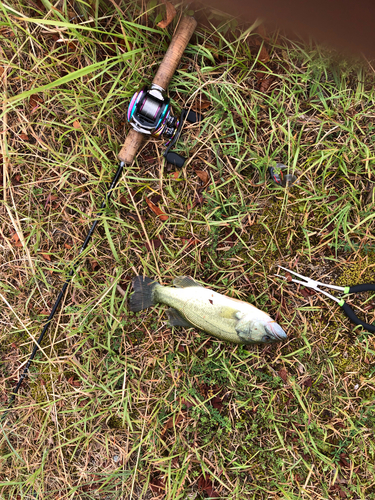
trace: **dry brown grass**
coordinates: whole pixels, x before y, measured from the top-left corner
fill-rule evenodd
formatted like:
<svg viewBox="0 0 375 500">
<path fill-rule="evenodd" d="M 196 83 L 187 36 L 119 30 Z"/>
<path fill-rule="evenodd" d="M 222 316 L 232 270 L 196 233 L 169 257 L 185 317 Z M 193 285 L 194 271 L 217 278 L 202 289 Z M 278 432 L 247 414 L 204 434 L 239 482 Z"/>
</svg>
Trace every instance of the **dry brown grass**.
<svg viewBox="0 0 375 500">
<path fill-rule="evenodd" d="M 169 89 L 175 109 L 191 104 L 206 114 L 204 122 L 186 127 L 178 151 L 190 158 L 178 176 L 162 162 L 162 142 L 150 140 L 123 177 L 73 281 L 14 408 L 1 428 L 0 497 L 6 499 L 195 499 L 211 497 L 233 499 L 374 499 L 374 337 L 350 324 L 337 305 L 274 278 L 277 263 L 330 283 L 347 285 L 374 280 L 375 135 L 373 73 L 366 66 L 340 61 L 329 51 L 293 42 L 273 32 L 265 39 L 214 15 L 211 28 L 201 22 Z M 126 133 L 125 113 L 130 97 L 139 86 L 149 82 L 168 44 L 172 30 L 155 30 L 161 8 L 142 4 L 100 5 L 89 24 L 75 25 L 87 17 L 71 20 L 74 5 L 60 11 L 48 10 L 48 4 L 12 2 L 12 10 L 2 5 L 0 64 L 2 91 L 2 203 L 0 207 L 1 397 L 3 414 L 11 390 L 65 278 L 68 263 L 74 259 L 114 172 L 117 153 Z M 216 290 L 249 301 L 277 318 L 290 337 L 284 345 L 246 348 L 225 344 L 198 331 L 168 328 L 161 306 L 134 316 L 126 309 L 132 275 L 144 273 L 169 285 L 176 275 L 191 275 Z M 291 166 L 299 181 L 290 191 L 275 186 L 266 178 L 267 167 L 280 161 Z M 363 295 L 354 301 L 368 322 L 374 321 L 374 298 Z M 170 217 L 165 223 L 157 218 L 145 201 L 146 195 Z M 86 16 L 79 1 L 75 14 Z"/>
</svg>

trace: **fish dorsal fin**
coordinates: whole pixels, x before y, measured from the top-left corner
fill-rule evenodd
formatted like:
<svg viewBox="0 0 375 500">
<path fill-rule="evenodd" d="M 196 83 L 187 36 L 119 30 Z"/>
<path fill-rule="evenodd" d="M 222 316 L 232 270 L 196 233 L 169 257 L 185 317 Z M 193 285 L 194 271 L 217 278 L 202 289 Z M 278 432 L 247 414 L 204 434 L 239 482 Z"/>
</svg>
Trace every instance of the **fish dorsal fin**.
<svg viewBox="0 0 375 500">
<path fill-rule="evenodd" d="M 173 282 L 174 286 L 179 288 L 196 287 L 203 287 L 192 278 L 187 276 L 183 276 L 181 277 L 176 277 Z"/>
<path fill-rule="evenodd" d="M 243 305 L 245 302 L 239 299 L 237 299 L 232 297 L 226 296 L 229 300 L 242 303 Z M 257 307 L 252 304 L 251 304 L 247 302 L 246 301 L 246 306 L 249 306 L 255 308 L 253 309 L 257 309 Z"/>
</svg>

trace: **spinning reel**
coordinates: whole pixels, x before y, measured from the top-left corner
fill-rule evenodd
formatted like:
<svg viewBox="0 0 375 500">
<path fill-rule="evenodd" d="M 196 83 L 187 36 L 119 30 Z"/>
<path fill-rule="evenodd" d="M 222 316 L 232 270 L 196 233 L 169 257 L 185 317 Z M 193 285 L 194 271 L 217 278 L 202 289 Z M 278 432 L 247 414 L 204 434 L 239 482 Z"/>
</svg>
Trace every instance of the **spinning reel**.
<svg viewBox="0 0 375 500">
<path fill-rule="evenodd" d="M 170 99 L 166 96 L 163 88 L 153 83 L 150 88 L 144 87 L 134 94 L 128 107 L 127 118 L 130 124 L 135 131 L 155 137 L 159 137 L 163 136 L 169 140 L 166 143 L 166 150 L 163 154 L 167 161 L 178 168 L 182 168 L 186 159 L 182 156 L 169 150 L 177 141 L 181 132 L 185 118 L 189 123 L 194 123 L 201 120 L 201 115 L 197 113 L 183 109 L 180 118 L 173 117 L 171 113 Z"/>
</svg>

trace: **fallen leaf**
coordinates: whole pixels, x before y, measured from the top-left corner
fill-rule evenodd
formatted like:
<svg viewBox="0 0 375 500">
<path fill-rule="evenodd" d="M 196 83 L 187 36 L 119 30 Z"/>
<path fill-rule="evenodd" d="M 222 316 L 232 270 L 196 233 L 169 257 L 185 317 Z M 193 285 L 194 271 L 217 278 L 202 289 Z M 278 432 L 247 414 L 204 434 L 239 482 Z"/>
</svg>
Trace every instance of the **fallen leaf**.
<svg viewBox="0 0 375 500">
<path fill-rule="evenodd" d="M 11 239 L 15 247 L 18 247 L 16 248 L 22 247 L 22 244 L 19 237 L 17 233 L 15 232 L 11 237 Z"/>
<path fill-rule="evenodd" d="M 45 207 L 43 208 L 46 208 L 48 204 L 52 201 L 54 201 L 58 199 L 58 195 L 51 195 L 51 192 L 47 197 L 45 204 Z"/>
<path fill-rule="evenodd" d="M 18 173 L 14 175 L 12 179 L 12 184 L 13 186 L 17 186 L 21 184 L 21 175 Z"/>
<path fill-rule="evenodd" d="M 125 196 L 121 195 L 123 196 L 120 196 L 120 202 L 125 205 L 127 204 L 127 198 L 126 200 Z"/>
<path fill-rule="evenodd" d="M 222 399 L 220 397 L 216 396 L 215 395 L 209 402 L 214 408 L 218 409 L 222 409 L 223 407 Z"/>
<path fill-rule="evenodd" d="M 33 95 L 31 95 L 30 98 L 29 102 L 30 108 L 31 113 L 33 113 L 40 107 L 40 103 L 41 105 L 44 102 L 43 99 L 36 94 Z"/>
<path fill-rule="evenodd" d="M 69 250 L 73 247 L 72 246 L 66 243 L 64 243 L 64 247 Z"/>
<path fill-rule="evenodd" d="M 19 136 L 22 140 L 27 141 L 29 140 L 29 138 L 27 134 L 21 133 Z"/>
<path fill-rule="evenodd" d="M 155 156 L 149 155 L 141 155 L 143 160 L 147 162 L 148 163 L 153 164 L 155 161 Z"/>
<path fill-rule="evenodd" d="M 81 386 L 81 382 L 78 380 L 74 379 L 73 375 L 72 377 L 69 378 L 68 381 L 69 384 L 75 387 L 79 387 Z"/>
<path fill-rule="evenodd" d="M 180 172 L 176 171 L 172 173 L 171 176 L 172 177 L 176 180 L 179 178 Z"/>
<path fill-rule="evenodd" d="M 316 294 L 314 290 L 309 289 L 305 288 L 304 288 L 300 290 L 302 295 L 306 298 L 312 296 Z"/>
<path fill-rule="evenodd" d="M 192 245 L 196 245 L 200 243 L 200 239 L 199 241 L 198 239 L 193 237 L 191 238 L 186 238 L 182 237 L 181 240 L 182 244 L 185 245 L 187 244 L 187 248 Z"/>
<path fill-rule="evenodd" d="M 164 427 L 161 433 L 161 436 L 163 436 L 167 430 L 172 428 L 176 425 L 182 420 L 183 420 L 183 415 L 180 413 L 176 418 L 173 416 L 169 418 Z"/>
<path fill-rule="evenodd" d="M 288 374 L 287 370 L 284 368 L 282 368 L 282 369 L 278 371 L 278 374 L 285 384 L 287 382 Z"/>
<path fill-rule="evenodd" d="M 4 67 L 0 67 L 0 78 L 2 76 L 5 70 Z"/>
<path fill-rule="evenodd" d="M 195 170 L 195 172 L 197 175 L 201 180 L 204 184 L 205 187 L 208 184 L 209 180 L 209 174 L 205 171 L 199 170 Z"/>
<path fill-rule="evenodd" d="M 157 26 L 163 29 L 167 27 L 172 21 L 174 18 L 176 14 L 176 10 L 174 6 L 168 1 L 166 0 L 162 0 L 163 2 L 166 6 L 166 19 L 163 20 L 157 24 Z"/>
<path fill-rule="evenodd" d="M 185 405 L 186 407 L 186 409 L 188 409 L 195 406 L 195 404 L 193 402 L 189 401 L 183 399 L 182 401 L 181 399 L 181 405 Z"/>
<path fill-rule="evenodd" d="M 49 254 L 45 254 L 43 253 L 41 254 L 44 259 L 50 262 L 51 260 L 51 256 Z"/>
<path fill-rule="evenodd" d="M 126 212 L 124 215 L 127 217 L 129 217 L 135 221 L 138 222 L 143 221 L 146 219 L 142 216 L 138 217 L 138 215 L 130 212 Z"/>
<path fill-rule="evenodd" d="M 67 40 L 67 45 L 68 49 L 72 51 L 73 52 L 77 50 L 78 48 L 78 44 L 70 40 L 68 42 Z"/>
<path fill-rule="evenodd" d="M 100 268 L 100 266 L 98 262 L 94 260 L 90 260 L 90 264 L 92 271 L 95 271 Z"/>
<path fill-rule="evenodd" d="M 260 51 L 258 59 L 259 60 L 264 63 L 268 62 L 270 58 L 269 55 L 268 51 L 265 46 L 264 44 L 263 44 Z"/>
<path fill-rule="evenodd" d="M 213 485 L 212 481 L 208 479 L 204 479 L 203 474 L 198 480 L 198 488 L 199 488 L 203 491 L 211 498 L 219 498 L 220 494 L 213 489 Z"/>
<path fill-rule="evenodd" d="M 198 100 L 192 105 L 192 109 L 195 111 L 199 111 L 204 110 L 210 107 L 212 104 L 210 101 L 206 100 Z"/>
<path fill-rule="evenodd" d="M 261 93 L 263 93 L 267 92 L 272 83 L 276 80 L 275 79 L 274 77 L 266 77 L 265 79 L 259 80 L 259 89 Z"/>
<path fill-rule="evenodd" d="M 310 377 L 306 379 L 303 383 L 304 387 L 312 387 L 312 378 Z"/>
<path fill-rule="evenodd" d="M 339 463 L 342 467 L 346 467 L 350 468 L 350 462 L 347 461 L 346 458 L 349 458 L 347 454 L 343 453 L 340 454 L 340 459 Z"/>
<path fill-rule="evenodd" d="M 160 238 L 154 238 L 150 240 L 150 242 L 154 249 L 156 249 L 160 247 L 162 243 L 161 242 Z M 151 251 L 150 245 L 146 242 L 145 243 L 146 249 L 149 251 Z"/>
<path fill-rule="evenodd" d="M 157 206 L 149 199 L 146 196 L 145 199 L 149 207 L 160 219 L 160 220 L 164 221 L 168 220 L 168 215 L 167 215 Z"/>
<path fill-rule="evenodd" d="M 199 193 L 196 197 L 195 202 L 194 200 L 193 208 L 198 205 L 203 205 L 204 201 L 204 199 L 203 195 Z"/>
<path fill-rule="evenodd" d="M 340 487 L 338 487 L 338 491 L 340 498 L 348 498 L 348 497 L 345 491 Z"/>
<path fill-rule="evenodd" d="M 165 490 L 165 486 L 164 482 L 160 479 L 156 478 L 152 479 L 151 479 L 149 484 L 151 489 L 153 493 L 160 494 L 164 492 Z"/>
<path fill-rule="evenodd" d="M 79 121 L 77 120 L 76 119 L 73 123 L 73 127 L 76 129 L 80 129 L 81 127 L 81 125 Z"/>
</svg>

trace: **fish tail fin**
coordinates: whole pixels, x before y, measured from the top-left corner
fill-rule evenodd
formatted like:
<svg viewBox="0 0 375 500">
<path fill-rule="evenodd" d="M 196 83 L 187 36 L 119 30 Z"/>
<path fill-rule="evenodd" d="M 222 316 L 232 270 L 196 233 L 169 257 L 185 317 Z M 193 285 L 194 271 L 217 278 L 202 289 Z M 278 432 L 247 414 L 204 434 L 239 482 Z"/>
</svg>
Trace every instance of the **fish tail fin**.
<svg viewBox="0 0 375 500">
<path fill-rule="evenodd" d="M 130 297 L 129 303 L 129 307 L 130 311 L 137 312 L 147 308 L 155 304 L 156 302 L 154 299 L 154 290 L 156 286 L 161 286 L 158 282 L 144 276 L 137 276 L 132 279 L 132 284 L 134 292 Z"/>
</svg>

